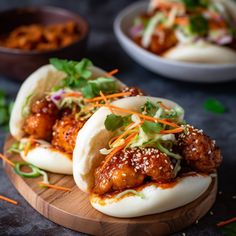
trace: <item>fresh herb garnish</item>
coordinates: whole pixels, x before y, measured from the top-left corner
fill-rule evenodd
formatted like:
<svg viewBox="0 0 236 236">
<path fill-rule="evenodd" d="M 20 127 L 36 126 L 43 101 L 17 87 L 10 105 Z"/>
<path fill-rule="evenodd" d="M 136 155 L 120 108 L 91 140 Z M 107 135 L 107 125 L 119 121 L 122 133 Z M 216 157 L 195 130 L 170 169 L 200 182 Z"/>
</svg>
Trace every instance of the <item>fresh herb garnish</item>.
<svg viewBox="0 0 236 236">
<path fill-rule="evenodd" d="M 143 107 L 141 109 L 143 113 L 149 116 L 152 116 L 153 117 L 156 113 L 158 109 L 158 106 L 157 106 L 153 103 L 151 101 L 147 100 Z"/>
<path fill-rule="evenodd" d="M 79 88 L 83 86 L 86 81 L 91 75 L 91 73 L 88 68 L 92 65 L 92 62 L 87 59 L 83 59 L 79 62 L 75 61 L 63 60 L 56 58 L 51 58 L 50 61 L 51 64 L 57 69 L 66 73 L 67 77 L 62 81 L 62 86 L 73 88 Z"/>
<path fill-rule="evenodd" d="M 150 122 L 148 121 L 144 121 L 144 122 L 141 127 L 142 127 L 143 131 L 146 133 L 161 133 L 159 132 L 163 129 L 163 125 L 159 123 Z"/>
<path fill-rule="evenodd" d="M 75 61 L 63 60 L 57 58 L 51 58 L 50 62 L 55 68 L 66 73 L 66 76 L 58 86 L 54 87 L 54 92 L 62 88 L 68 87 L 69 88 L 75 89 L 82 92 L 83 96 L 86 98 L 92 98 L 98 96 L 101 91 L 105 93 L 113 93 L 117 91 L 117 84 L 115 80 L 111 78 L 99 77 L 93 81 L 88 79 L 93 75 L 89 68 L 92 66 L 92 62 L 87 59 L 83 59 L 79 62 Z"/>
<path fill-rule="evenodd" d="M 188 10 L 192 10 L 198 7 L 207 7 L 209 3 L 209 0 L 182 0 L 182 1 L 185 5 Z"/>
<path fill-rule="evenodd" d="M 194 34 L 201 35 L 201 36 L 206 34 L 208 31 L 209 27 L 208 20 L 204 17 L 201 15 L 193 15 L 195 16 L 190 16 L 190 20 L 189 29 L 192 34 Z"/>
<path fill-rule="evenodd" d="M 226 109 L 224 105 L 219 101 L 215 99 L 211 98 L 207 99 L 204 103 L 204 108 L 208 111 L 219 114 L 221 114 L 225 113 Z"/>
<path fill-rule="evenodd" d="M 7 131 L 8 129 L 8 125 L 12 108 L 13 106 L 13 102 L 7 102 L 6 95 L 4 91 L 0 90 L 0 128 L 1 128 Z"/>
<path fill-rule="evenodd" d="M 228 224 L 223 227 L 220 228 L 223 234 L 229 236 L 235 236 L 236 234 L 236 222 L 234 222 L 229 224 Z"/>
<path fill-rule="evenodd" d="M 110 131 L 114 131 L 122 127 L 123 126 L 124 126 L 128 125 L 131 121 L 131 117 L 130 115 L 128 116 L 123 116 L 112 114 L 111 114 L 107 116 L 104 124 L 105 124 L 106 129 Z"/>
</svg>

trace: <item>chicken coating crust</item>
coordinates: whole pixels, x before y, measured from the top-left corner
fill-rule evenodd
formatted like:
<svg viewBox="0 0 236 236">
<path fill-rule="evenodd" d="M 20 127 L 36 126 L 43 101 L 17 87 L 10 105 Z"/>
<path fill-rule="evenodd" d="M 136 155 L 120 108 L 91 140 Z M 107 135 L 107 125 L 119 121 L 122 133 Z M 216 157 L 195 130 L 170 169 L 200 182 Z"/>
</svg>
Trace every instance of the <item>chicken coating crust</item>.
<svg viewBox="0 0 236 236">
<path fill-rule="evenodd" d="M 68 153 L 72 153 L 74 149 L 77 135 L 79 131 L 83 126 L 84 125 L 84 121 L 78 121 L 75 116 L 76 115 L 70 114 L 72 115 L 67 115 L 62 117 L 61 119 L 56 121 L 55 125 L 53 127 L 53 132 L 52 145 L 59 149 Z"/>
<path fill-rule="evenodd" d="M 129 97 L 132 96 L 139 96 L 137 95 L 141 96 L 145 95 L 143 91 L 136 87 L 127 87 L 123 88 L 121 92 L 130 92 L 131 94 L 130 93 Z"/>
<path fill-rule="evenodd" d="M 52 134 L 52 128 L 56 120 L 49 115 L 40 113 L 36 113 L 38 114 L 31 115 L 27 118 L 24 127 L 24 131 L 31 136 L 36 139 L 41 139 L 45 140 L 50 141 Z"/>
<path fill-rule="evenodd" d="M 31 115 L 30 115 L 26 118 L 25 123 L 23 128 L 26 134 L 30 135 L 31 136 L 36 139 L 43 139 L 49 141 L 51 140 L 52 134 L 52 128 L 57 118 L 58 112 L 59 112 L 57 108 L 54 103 L 45 99 L 40 99 L 42 100 L 37 100 L 31 107 Z"/>
<path fill-rule="evenodd" d="M 194 170 L 198 172 L 211 173 L 215 171 L 217 167 L 221 164 L 222 158 L 219 148 L 215 145 L 215 141 L 211 140 L 208 136 L 204 134 L 202 130 L 195 129 L 195 128 L 187 124 L 185 132 L 179 135 L 178 139 L 179 151 L 182 156 L 186 162 L 188 166 L 189 166 Z"/>
<path fill-rule="evenodd" d="M 95 183 L 94 192 L 99 194 L 103 194 L 112 191 L 119 190 L 123 190 L 129 188 L 136 187 L 140 185 L 144 182 L 145 178 L 149 178 L 153 181 L 160 182 L 160 183 L 169 182 L 174 178 L 173 167 L 171 162 L 169 158 L 166 154 L 162 153 L 157 149 L 153 148 L 128 148 L 125 150 L 123 150 L 116 154 L 109 162 L 105 168 L 101 171 L 104 162 L 96 169 L 95 174 Z"/>
<path fill-rule="evenodd" d="M 40 99 L 42 100 L 37 100 L 36 102 L 32 104 L 31 109 L 31 111 L 33 114 L 40 113 L 52 115 L 58 114 L 59 111 L 55 104 L 51 101 L 49 101 L 45 99 Z"/>
</svg>

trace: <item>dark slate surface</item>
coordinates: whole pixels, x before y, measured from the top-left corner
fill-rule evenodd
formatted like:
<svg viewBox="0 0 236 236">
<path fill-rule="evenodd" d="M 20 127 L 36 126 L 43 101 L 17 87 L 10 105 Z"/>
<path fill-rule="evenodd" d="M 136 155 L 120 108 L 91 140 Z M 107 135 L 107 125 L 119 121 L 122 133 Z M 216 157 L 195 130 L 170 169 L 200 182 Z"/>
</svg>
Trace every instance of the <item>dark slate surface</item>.
<svg viewBox="0 0 236 236">
<path fill-rule="evenodd" d="M 203 128 L 212 138 L 216 139 L 218 145 L 221 147 L 224 158 L 223 164 L 219 171 L 219 190 L 223 194 L 218 194 L 216 203 L 211 212 L 208 214 L 196 224 L 175 235 L 209 235 L 221 235 L 219 230 L 214 225 L 219 221 L 235 216 L 236 204 L 236 199 L 232 196 L 236 196 L 236 157 L 235 159 L 236 148 L 236 82 L 221 84 L 210 85 L 185 83 L 167 79 L 149 72 L 132 61 L 122 50 L 115 39 L 112 28 L 112 23 L 115 16 L 121 9 L 133 1 L 123 0 L 116 1 L 108 0 L 99 1 L 93 0 L 68 0 L 64 1 L 58 0 L 26 0 L 22 1 L 12 0 L 0 0 L 0 7 L 1 10 L 16 6 L 31 5 L 54 5 L 73 10 L 80 13 L 87 18 L 91 26 L 91 33 L 89 43 L 89 50 L 86 56 L 93 60 L 95 64 L 108 70 L 119 68 L 121 72 L 118 77 L 129 85 L 139 86 L 148 93 L 154 96 L 166 97 L 177 102 L 185 108 L 187 121 L 198 127 Z M 20 205 L 16 206 L 0 201 L 0 235 L 80 235 L 80 234 L 55 224 L 46 219 L 29 206 L 29 205 L 17 192 L 7 178 L 0 164 L 0 193 L 19 201 Z M 206 112 L 203 108 L 203 102 L 210 97 L 217 98 L 227 106 L 228 110 L 224 115 L 217 115 Z M 0 76 L 0 88 L 6 90 L 10 97 L 14 98 L 20 84 L 7 78 Z M 4 140 L 4 133 L 0 130 L 0 145 L 2 145 Z"/>
</svg>

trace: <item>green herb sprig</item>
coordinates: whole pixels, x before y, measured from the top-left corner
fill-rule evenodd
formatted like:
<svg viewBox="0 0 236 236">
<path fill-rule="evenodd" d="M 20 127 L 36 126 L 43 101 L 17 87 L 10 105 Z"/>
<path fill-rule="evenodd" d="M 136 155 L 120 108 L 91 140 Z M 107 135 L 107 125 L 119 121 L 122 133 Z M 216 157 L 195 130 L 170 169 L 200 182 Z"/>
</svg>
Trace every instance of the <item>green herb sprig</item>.
<svg viewBox="0 0 236 236">
<path fill-rule="evenodd" d="M 67 60 L 63 60 L 56 58 L 50 58 L 50 62 L 56 69 L 65 72 L 66 76 L 59 85 L 53 88 L 54 92 L 62 88 L 68 87 L 82 92 L 83 96 L 86 98 L 92 98 L 98 96 L 101 91 L 105 93 L 113 93 L 117 91 L 117 84 L 115 80 L 111 78 L 99 77 L 93 80 L 88 79 L 92 76 L 91 67 L 93 65 L 91 61 L 85 58 L 80 61 L 81 62 Z"/>
<path fill-rule="evenodd" d="M 10 117 L 10 116 L 13 106 L 14 103 L 12 102 L 8 102 L 7 99 L 6 93 L 4 91 L 0 90 L 0 129 L 5 130 L 3 131 L 8 131 L 8 125 Z"/>
</svg>

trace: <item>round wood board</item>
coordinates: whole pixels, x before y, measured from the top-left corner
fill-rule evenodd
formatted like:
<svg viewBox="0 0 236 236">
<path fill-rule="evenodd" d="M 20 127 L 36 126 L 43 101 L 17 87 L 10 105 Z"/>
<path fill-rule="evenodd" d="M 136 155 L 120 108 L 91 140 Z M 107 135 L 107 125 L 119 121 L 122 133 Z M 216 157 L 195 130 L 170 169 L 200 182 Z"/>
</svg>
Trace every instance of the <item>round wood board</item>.
<svg viewBox="0 0 236 236">
<path fill-rule="evenodd" d="M 164 213 L 142 217 L 127 219 L 116 218 L 107 216 L 97 211 L 91 207 L 88 196 L 77 188 L 72 176 L 61 175 L 49 173 L 50 183 L 71 188 L 72 192 L 57 191 L 53 189 L 40 188 L 37 183 L 43 178 L 40 177 L 33 179 L 22 178 L 15 173 L 11 166 L 7 165 L 4 165 L 5 172 L 15 187 L 26 200 L 34 208 L 41 214 L 50 220 L 65 227 L 81 232 L 94 235 L 110 235 L 114 236 L 119 235 L 143 235 L 167 235 L 179 231 L 188 226 L 194 223 L 206 214 L 215 202 L 217 190 L 217 180 L 215 177 L 214 179 L 206 192 L 196 200 L 184 206 Z M 11 160 L 20 160 L 20 156 L 7 153 L 8 148 L 14 143 L 14 138 L 8 137 L 5 143 L 4 152 Z"/>
</svg>

